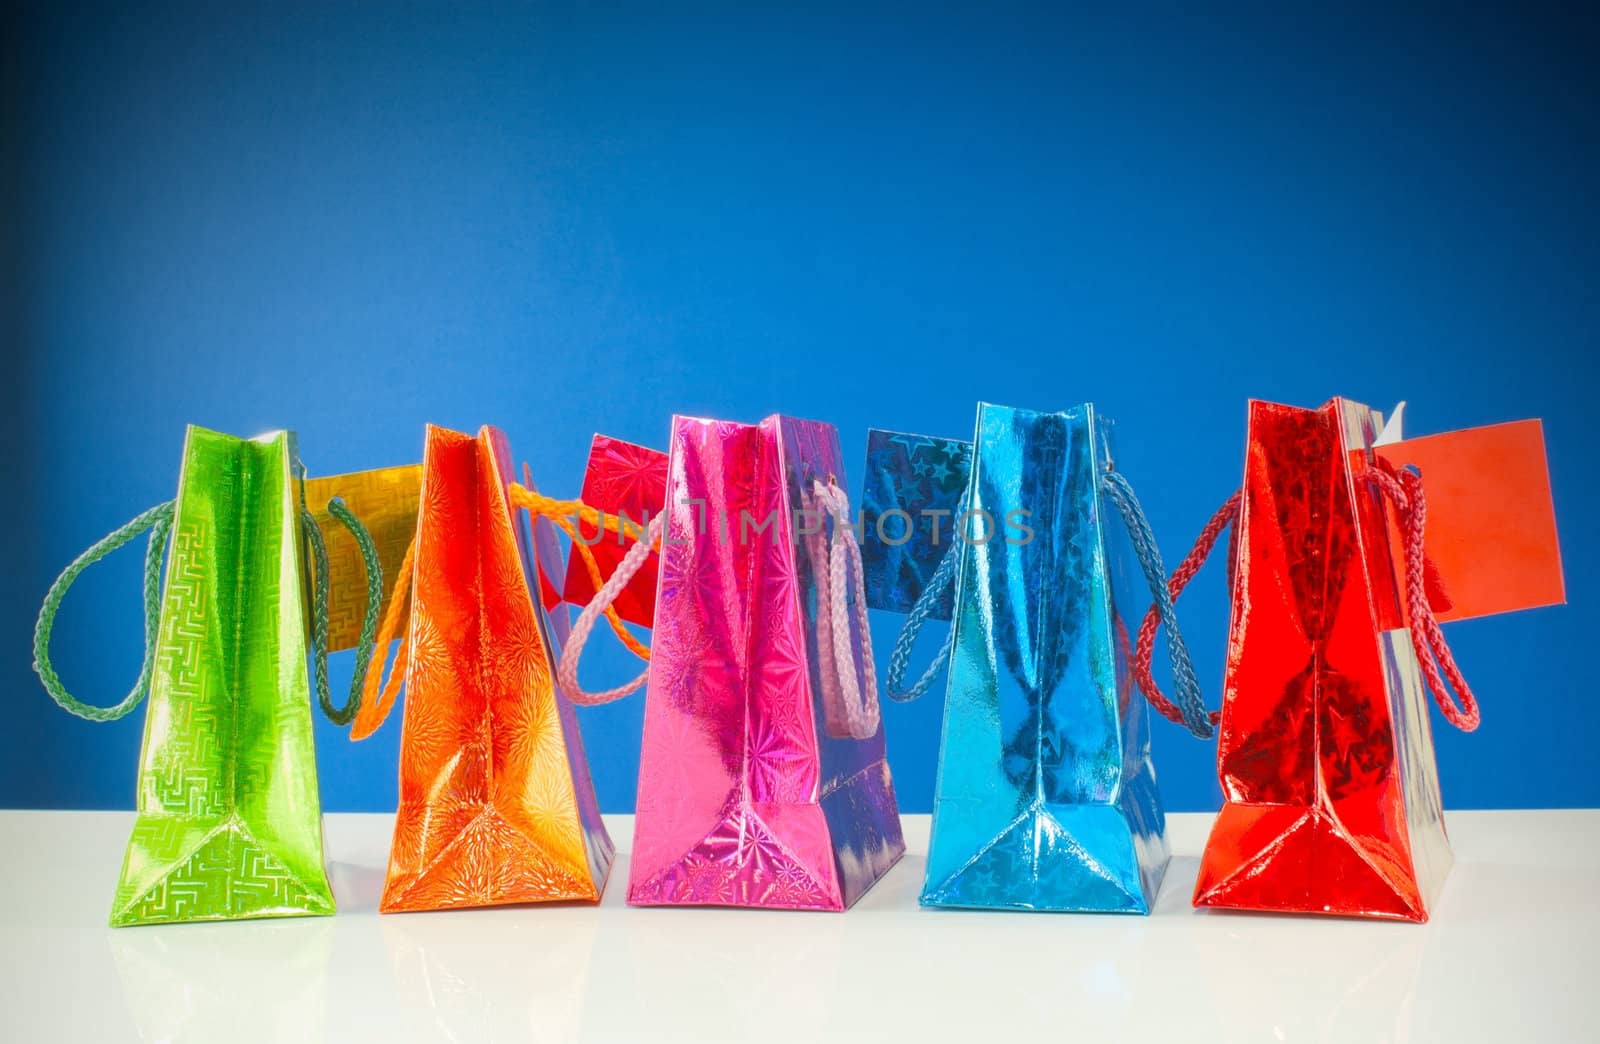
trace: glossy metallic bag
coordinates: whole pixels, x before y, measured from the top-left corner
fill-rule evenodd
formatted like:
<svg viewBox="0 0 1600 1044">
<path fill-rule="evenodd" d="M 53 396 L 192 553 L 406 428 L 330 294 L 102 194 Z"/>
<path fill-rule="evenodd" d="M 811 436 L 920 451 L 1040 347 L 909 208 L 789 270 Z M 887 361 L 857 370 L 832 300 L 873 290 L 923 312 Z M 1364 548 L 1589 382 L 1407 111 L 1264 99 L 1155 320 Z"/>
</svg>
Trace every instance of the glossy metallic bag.
<svg viewBox="0 0 1600 1044">
<path fill-rule="evenodd" d="M 415 534 L 389 601 L 379 647 L 404 630 L 391 682 L 377 699 L 382 662 L 374 662 L 352 737 L 362 739 L 381 725 L 405 684 L 398 809 L 381 909 L 390 912 L 564 900 L 598 900 L 609 872 L 614 848 L 601 821 L 573 709 L 553 685 L 553 663 L 567 634 L 564 614 L 549 617 L 532 592 L 544 591 L 561 569 L 554 533 L 539 519 L 530 530 L 520 526 L 513 499 L 537 496 L 513 482 L 507 440 L 488 426 L 475 437 L 432 426 L 427 427 Z"/>
<path fill-rule="evenodd" d="M 294 437 L 283 431 L 248 441 L 190 426 L 187 433 L 177 499 L 146 512 L 74 562 L 48 594 L 35 641 L 36 668 L 50 693 L 67 709 L 90 720 L 109 720 L 131 711 L 148 691 L 149 701 L 138 774 L 137 817 L 115 897 L 110 923 L 117 925 L 331 914 L 335 906 L 324 869 L 307 666 L 307 606 L 326 590 L 307 598 L 304 538 L 322 555 L 320 532 L 297 504 Z M 48 659 L 48 641 L 57 605 L 81 569 L 147 529 L 153 529 L 146 558 L 146 656 L 140 681 L 122 705 L 92 708 L 67 696 Z M 336 721 L 347 721 L 354 708 L 333 709 L 325 690 L 325 613 L 319 613 L 311 637 L 317 646 L 321 702 Z M 366 552 L 359 597 L 379 584 L 376 560 L 358 524 L 344 515 Z M 160 584 L 161 556 L 170 531 L 172 537 L 164 584 Z M 367 645 L 376 605 L 367 610 Z"/>
<path fill-rule="evenodd" d="M 1226 526 L 1234 524 L 1230 562 L 1232 614 L 1217 759 L 1225 801 L 1204 850 L 1194 900 L 1197 906 L 1425 921 L 1451 865 L 1427 706 L 1430 690 L 1451 722 L 1469 731 L 1478 724 L 1478 709 L 1437 627 L 1441 621 L 1557 602 L 1564 598 L 1541 432 L 1534 421 L 1401 442 L 1397 425 L 1358 403 L 1335 398 L 1317 410 L 1251 402 L 1243 488 L 1217 515 L 1172 581 L 1174 598 Z M 1166 705 L 1143 668 L 1139 679 L 1158 706 Z M 1156 621 L 1146 619 L 1140 646 L 1145 650 Z M 1448 700 L 1445 677 L 1460 697 L 1460 707 Z"/>
<path fill-rule="evenodd" d="M 584 636 L 598 611 L 619 595 L 658 538 L 660 559 L 628 898 L 633 905 L 716 905 L 841 911 L 860 897 L 905 851 L 881 730 L 861 586 L 859 550 L 849 526 L 836 431 L 827 424 L 775 416 L 755 425 L 674 417 L 663 514 L 655 515 L 645 540 L 627 552 L 617 572 L 579 618 L 574 634 Z M 576 639 L 562 663 L 563 683 L 576 699 Z M 628 686 L 590 700 L 625 694 Z"/>
<path fill-rule="evenodd" d="M 911 614 L 890 663 L 887 692 L 896 699 L 916 698 L 949 666 L 930 851 L 921 899 L 923 905 L 999 909 L 1148 913 L 1168 861 L 1162 808 L 1151 763 L 1148 713 L 1134 694 L 1126 620 L 1143 610 L 1130 534 L 1159 586 L 1162 574 L 1143 516 L 1125 480 L 1114 472 L 1110 423 L 1089 404 L 1055 414 L 982 404 L 973 444 L 874 430 L 869 435 L 863 512 L 864 556 L 873 606 Z M 908 690 L 902 686 L 911 645 L 923 619 L 953 615 L 953 630 L 937 662 Z M 1187 666 L 1180 640 L 1173 656 Z"/>
</svg>

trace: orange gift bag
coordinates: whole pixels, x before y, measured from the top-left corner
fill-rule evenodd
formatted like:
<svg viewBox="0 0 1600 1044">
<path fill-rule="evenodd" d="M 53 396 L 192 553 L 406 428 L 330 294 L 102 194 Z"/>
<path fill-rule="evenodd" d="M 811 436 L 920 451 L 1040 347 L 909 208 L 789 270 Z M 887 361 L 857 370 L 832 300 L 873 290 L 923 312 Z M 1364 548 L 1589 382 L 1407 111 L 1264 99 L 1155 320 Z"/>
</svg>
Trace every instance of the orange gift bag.
<svg viewBox="0 0 1600 1044">
<path fill-rule="evenodd" d="M 517 504 L 556 504 L 511 481 L 508 442 L 498 430 L 484 426 L 476 437 L 428 426 L 414 539 L 399 570 L 379 638 L 381 649 L 404 628 L 404 639 L 380 700 L 381 656 L 368 671 L 365 697 L 351 734 L 360 740 L 381 726 L 405 683 L 400 760 L 399 802 L 381 911 L 393 912 L 564 900 L 599 900 L 615 851 L 601 820 L 573 709 L 554 683 L 554 664 L 568 631 L 564 613 L 552 618 L 531 591 L 555 592 L 547 578 L 562 575 L 555 529 L 540 517 L 524 528 L 512 513 Z"/>
</svg>

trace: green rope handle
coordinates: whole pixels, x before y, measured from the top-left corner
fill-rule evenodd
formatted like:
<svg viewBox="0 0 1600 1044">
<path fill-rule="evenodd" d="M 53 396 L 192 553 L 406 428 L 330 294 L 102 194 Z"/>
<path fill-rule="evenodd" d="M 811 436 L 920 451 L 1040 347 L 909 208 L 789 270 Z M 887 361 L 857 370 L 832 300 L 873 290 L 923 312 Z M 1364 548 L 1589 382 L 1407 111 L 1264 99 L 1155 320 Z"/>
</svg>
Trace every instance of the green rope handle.
<svg viewBox="0 0 1600 1044">
<path fill-rule="evenodd" d="M 340 499 L 329 500 L 327 510 L 355 537 L 362 556 L 366 576 L 367 602 L 357 648 L 357 657 L 348 699 L 342 708 L 333 706 L 328 677 L 328 656 L 327 647 L 329 587 L 329 559 L 321 531 L 314 517 L 304 505 L 304 488 L 301 484 L 301 521 L 303 532 L 315 558 L 316 574 L 313 602 L 312 649 L 317 697 L 324 714 L 336 725 L 348 725 L 359 711 L 364 679 L 373 653 L 382 593 L 382 572 L 377 550 L 368 530 Z"/>
<path fill-rule="evenodd" d="M 47 592 L 36 623 L 33 646 L 33 668 L 53 700 L 65 710 L 85 720 L 101 722 L 119 719 L 133 710 L 148 692 L 154 668 L 154 651 L 159 623 L 162 554 L 174 521 L 175 501 L 167 501 L 148 510 L 97 542 L 77 558 L 59 575 Z M 100 707 L 83 703 L 69 694 L 49 661 L 49 644 L 57 611 L 70 586 L 84 570 L 137 537 L 146 530 L 151 531 L 146 553 L 144 573 L 145 638 L 143 664 L 136 685 L 121 702 L 111 707 Z"/>
</svg>

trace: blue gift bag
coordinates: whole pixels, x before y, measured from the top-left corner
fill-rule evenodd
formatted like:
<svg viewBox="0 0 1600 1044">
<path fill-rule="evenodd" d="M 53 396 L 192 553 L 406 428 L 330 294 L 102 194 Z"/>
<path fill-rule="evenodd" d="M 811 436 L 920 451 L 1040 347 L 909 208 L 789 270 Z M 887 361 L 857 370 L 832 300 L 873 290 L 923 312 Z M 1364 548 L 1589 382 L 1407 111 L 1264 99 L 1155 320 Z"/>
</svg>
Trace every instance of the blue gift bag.
<svg viewBox="0 0 1600 1044">
<path fill-rule="evenodd" d="M 869 606 L 910 613 L 889 665 L 888 693 L 903 700 L 920 696 L 946 667 L 947 685 L 930 851 L 921 899 L 923 905 L 996 909 L 1148 913 L 1169 858 L 1162 809 L 1150 756 L 1149 711 L 1133 684 L 1130 628 L 1135 629 L 1151 594 L 1171 624 L 1164 570 L 1132 490 L 1114 468 L 1109 421 L 1088 404 L 1053 414 L 980 404 L 973 444 L 875 430 L 870 431 L 861 524 Z M 913 686 L 904 685 L 915 635 L 928 617 L 954 619 L 940 657 Z M 1167 627 L 1180 702 L 1197 733 L 1210 731 L 1180 635 Z M 1133 586 L 1142 567 L 1150 595 Z"/>
</svg>

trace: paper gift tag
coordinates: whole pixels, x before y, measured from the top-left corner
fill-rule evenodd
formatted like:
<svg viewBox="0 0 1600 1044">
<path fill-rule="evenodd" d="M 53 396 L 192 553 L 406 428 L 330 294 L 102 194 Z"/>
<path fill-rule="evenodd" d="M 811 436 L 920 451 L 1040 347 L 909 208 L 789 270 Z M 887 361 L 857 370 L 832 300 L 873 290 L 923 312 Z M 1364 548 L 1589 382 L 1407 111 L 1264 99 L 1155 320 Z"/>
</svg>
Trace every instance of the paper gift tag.
<svg viewBox="0 0 1600 1044">
<path fill-rule="evenodd" d="M 615 519 L 625 515 L 629 523 L 641 529 L 664 508 L 668 454 L 596 433 L 592 442 L 581 492 L 581 501 Z M 621 619 L 646 627 L 652 626 L 657 584 L 658 552 L 652 551 L 647 561 L 613 604 Z M 605 533 L 597 539 L 595 527 L 581 523 L 578 530 L 590 545 L 603 577 L 610 577 L 636 538 Z M 584 605 L 593 597 L 595 587 L 581 555 L 569 553 L 562 597 L 571 604 Z"/>
<path fill-rule="evenodd" d="M 328 650 L 334 652 L 357 647 L 367 601 L 365 569 L 358 544 L 344 526 L 327 512 L 328 500 L 339 497 L 368 530 L 376 547 L 382 572 L 383 605 L 387 606 L 402 561 L 416 531 L 421 483 L 421 465 L 417 464 L 305 479 L 306 504 L 322 533 L 329 559 Z M 308 575 L 314 579 L 315 562 L 311 560 Z"/>
<path fill-rule="evenodd" d="M 861 505 L 862 553 L 868 607 L 907 614 L 938 567 L 940 559 L 953 544 L 957 521 L 955 513 L 968 480 L 972 448 L 971 442 L 873 429 L 869 429 Z M 932 614 L 939 619 L 950 619 L 954 592 L 945 594 Z"/>
<path fill-rule="evenodd" d="M 1441 623 L 1566 602 L 1564 583 L 1541 421 L 1525 420 L 1409 439 L 1374 447 L 1374 453 L 1396 468 L 1415 466 L 1422 476 L 1427 512 L 1424 536 L 1427 589 L 1430 603 Z M 1398 554 L 1401 546 L 1395 534 L 1391 544 Z"/>
</svg>

